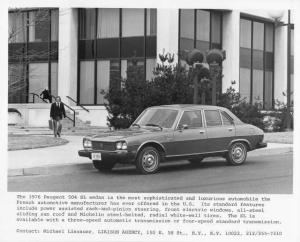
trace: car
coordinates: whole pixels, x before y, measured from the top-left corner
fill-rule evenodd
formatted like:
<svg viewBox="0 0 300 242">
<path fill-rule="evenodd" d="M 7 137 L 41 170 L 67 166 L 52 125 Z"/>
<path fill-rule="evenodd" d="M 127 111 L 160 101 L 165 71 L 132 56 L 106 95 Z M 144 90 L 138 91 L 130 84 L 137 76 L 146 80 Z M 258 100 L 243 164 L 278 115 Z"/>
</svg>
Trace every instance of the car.
<svg viewBox="0 0 300 242">
<path fill-rule="evenodd" d="M 266 147 L 268 145 L 263 141 L 264 137 L 264 132 L 257 127 L 243 122 L 230 111 L 224 107 L 205 105 L 197 105 L 184 104 L 180 105 L 166 105 L 150 107 L 144 110 L 132 124 L 128 129 L 124 130 L 111 131 L 98 135 L 83 138 L 83 150 L 78 151 L 79 156 L 86 157 L 91 159 L 95 168 L 100 171 L 106 171 L 110 170 L 118 163 L 125 163 L 134 164 L 139 171 L 143 174 L 151 174 L 157 172 L 161 163 L 165 161 L 186 160 L 195 165 L 199 164 L 205 157 L 220 156 L 226 158 L 229 164 L 236 166 L 243 164 L 246 160 L 248 151 Z"/>
</svg>

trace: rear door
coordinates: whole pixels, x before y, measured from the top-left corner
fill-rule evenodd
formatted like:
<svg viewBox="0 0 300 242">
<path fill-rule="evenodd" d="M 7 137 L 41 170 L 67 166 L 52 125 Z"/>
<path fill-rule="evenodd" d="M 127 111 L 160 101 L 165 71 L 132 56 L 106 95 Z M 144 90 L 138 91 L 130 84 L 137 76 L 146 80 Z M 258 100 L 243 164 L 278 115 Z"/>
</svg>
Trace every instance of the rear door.
<svg viewBox="0 0 300 242">
<path fill-rule="evenodd" d="M 232 119 L 226 112 L 221 110 L 216 109 L 214 110 L 204 110 L 205 121 L 206 125 L 207 139 L 207 152 L 212 152 L 223 151 L 228 149 L 228 145 L 233 138 L 234 140 L 235 134 L 235 127 Z"/>
<path fill-rule="evenodd" d="M 206 131 L 204 125 L 203 118 L 203 114 L 202 110 L 188 110 L 184 111 L 182 115 L 175 131 L 174 132 L 173 140 L 171 146 L 170 152 L 168 155 L 172 156 L 176 156 L 198 154 L 206 151 L 206 137 L 207 139 Z"/>
</svg>

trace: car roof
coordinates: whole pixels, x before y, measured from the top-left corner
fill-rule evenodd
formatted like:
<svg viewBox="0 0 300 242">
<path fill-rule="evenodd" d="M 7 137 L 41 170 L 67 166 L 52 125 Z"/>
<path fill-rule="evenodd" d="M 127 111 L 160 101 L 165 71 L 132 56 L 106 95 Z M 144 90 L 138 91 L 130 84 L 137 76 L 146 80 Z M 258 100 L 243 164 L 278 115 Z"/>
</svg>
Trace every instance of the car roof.
<svg viewBox="0 0 300 242">
<path fill-rule="evenodd" d="M 185 110 L 190 109 L 188 110 L 195 109 L 220 109 L 225 110 L 226 108 L 220 106 L 206 105 L 189 104 L 175 104 L 171 105 L 167 105 L 153 106 L 149 108 L 169 108 L 181 110 Z"/>
</svg>

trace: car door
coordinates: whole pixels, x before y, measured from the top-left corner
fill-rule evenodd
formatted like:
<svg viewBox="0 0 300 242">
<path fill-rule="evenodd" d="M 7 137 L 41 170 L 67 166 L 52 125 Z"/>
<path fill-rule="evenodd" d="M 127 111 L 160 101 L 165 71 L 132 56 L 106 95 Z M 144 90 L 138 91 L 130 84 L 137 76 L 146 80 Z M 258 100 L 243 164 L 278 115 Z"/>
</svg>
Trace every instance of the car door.
<svg viewBox="0 0 300 242">
<path fill-rule="evenodd" d="M 227 150 L 229 142 L 235 137 L 235 127 L 233 121 L 233 120 L 225 111 L 216 109 L 217 110 L 204 110 L 204 114 L 206 126 L 207 138 L 207 152 L 211 152 L 222 151 Z"/>
<path fill-rule="evenodd" d="M 203 153 L 206 149 L 206 140 L 207 136 L 203 121 L 203 115 L 202 110 L 188 110 L 184 111 L 176 128 L 174 132 L 173 139 L 170 149 L 169 156 L 182 156 Z"/>
</svg>

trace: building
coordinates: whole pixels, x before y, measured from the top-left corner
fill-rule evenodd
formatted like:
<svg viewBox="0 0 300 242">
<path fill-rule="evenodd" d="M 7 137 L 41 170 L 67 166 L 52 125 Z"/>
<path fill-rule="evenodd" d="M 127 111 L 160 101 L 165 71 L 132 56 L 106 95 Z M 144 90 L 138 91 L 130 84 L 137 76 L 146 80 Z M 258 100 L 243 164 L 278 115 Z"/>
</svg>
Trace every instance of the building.
<svg viewBox="0 0 300 242">
<path fill-rule="evenodd" d="M 218 48 L 226 51 L 226 58 L 223 64 L 223 77 L 221 85 L 223 93 L 235 82 L 234 88 L 249 102 L 261 102 L 265 110 L 273 109 L 275 100 L 286 101 L 286 97 L 282 93 L 287 91 L 287 26 L 283 26 L 277 21 L 270 17 L 270 13 L 262 11 L 213 10 L 187 9 L 103 9 L 52 8 L 54 9 L 15 9 L 9 11 L 9 107 L 16 108 L 23 114 L 21 119 L 15 122 L 31 126 L 46 126 L 49 115 L 49 104 L 45 103 L 35 95 L 48 88 L 54 96 L 59 95 L 66 104 L 76 111 L 76 115 L 84 121 L 89 121 L 93 125 L 105 126 L 107 114 L 104 105 L 105 100 L 101 91 L 111 86 L 119 85 L 120 78 L 126 78 L 126 71 L 132 64 L 132 60 L 136 59 L 147 80 L 151 80 L 153 68 L 158 60 L 158 55 L 164 51 L 177 54 L 184 50 L 196 48 L 204 52 L 213 48 Z M 294 29 L 292 23 L 291 38 L 291 67 L 289 72 L 291 76 L 291 99 L 293 95 L 293 38 Z M 287 11 L 282 11 L 281 23 L 287 23 Z M 80 105 L 86 107 L 90 112 L 83 110 Z M 175 55 L 176 61 L 183 61 Z M 293 11 L 291 20 L 293 24 Z"/>
</svg>

